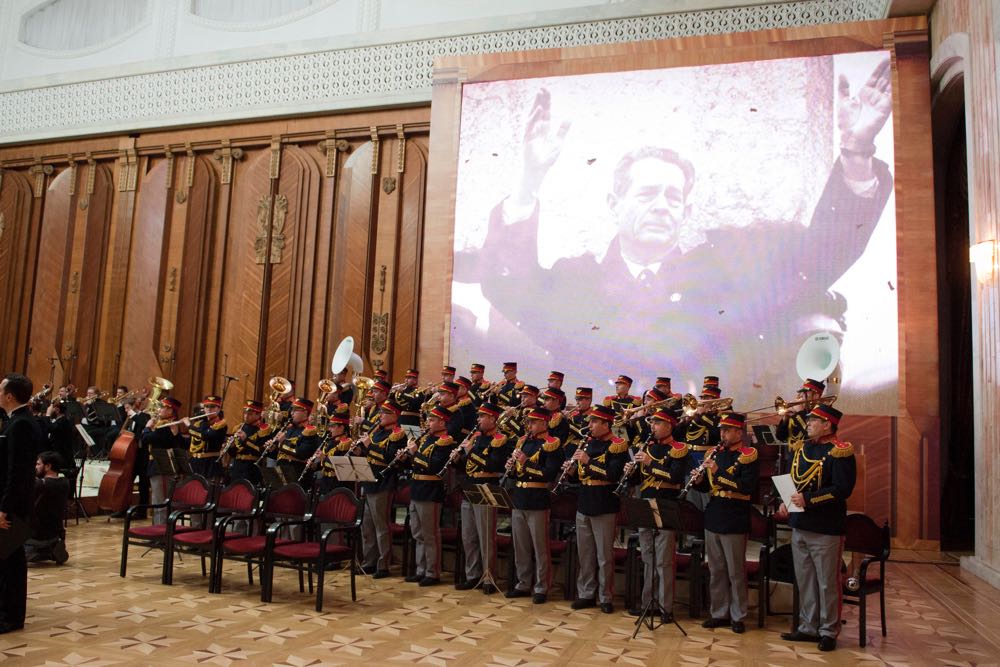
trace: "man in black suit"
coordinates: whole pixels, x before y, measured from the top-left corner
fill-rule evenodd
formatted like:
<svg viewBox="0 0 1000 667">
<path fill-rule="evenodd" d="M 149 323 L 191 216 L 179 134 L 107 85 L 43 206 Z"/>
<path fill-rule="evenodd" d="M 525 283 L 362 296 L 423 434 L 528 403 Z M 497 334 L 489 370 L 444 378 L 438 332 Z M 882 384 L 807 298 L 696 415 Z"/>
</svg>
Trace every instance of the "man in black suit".
<svg viewBox="0 0 1000 667">
<path fill-rule="evenodd" d="M 30 379 L 20 374 L 8 374 L 0 383 L 0 406 L 10 417 L 0 438 L 0 532 L 11 531 L 14 522 L 28 522 L 31 516 L 36 456 L 45 444 L 45 434 L 27 406 L 33 387 Z M 27 565 L 23 544 L 19 544 L 8 556 L 0 561 L 0 634 L 22 629 L 25 621 L 27 593 Z"/>
<path fill-rule="evenodd" d="M 691 221 L 691 192 L 697 182 L 695 165 L 669 147 L 641 146 L 625 153 L 616 165 L 606 203 L 618 229 L 602 258 L 589 254 L 558 259 L 548 270 L 538 264 L 539 190 L 559 156 L 567 127 L 550 128 L 550 94 L 543 88 L 538 94 L 525 128 L 522 176 L 511 195 L 492 209 L 482 250 L 455 253 L 455 281 L 480 284 L 484 296 L 506 321 L 560 363 L 589 378 L 603 377 L 607 351 L 613 350 L 617 366 L 634 370 L 640 385 L 650 385 L 666 344 L 683 378 L 696 375 L 703 360 L 758 359 L 755 380 L 763 382 L 775 350 L 786 351 L 811 330 L 805 320 L 819 314 L 839 321 L 846 307 L 842 299 L 826 291 L 863 254 L 893 187 L 889 166 L 874 157 L 874 141 L 891 113 L 890 69 L 888 57 L 875 70 L 857 97 L 851 97 L 842 80 L 837 115 L 841 133 L 841 156 L 833 165 L 809 224 L 752 224 L 743 228 L 722 224 L 705 232 L 705 241 L 684 253 L 679 240 Z M 538 300 L 524 297 L 524 285 L 543 295 L 553 318 L 538 317 Z M 801 321 L 800 327 L 786 326 L 780 336 L 773 333 L 776 314 L 789 323 Z M 488 333 L 483 345 L 504 349 L 503 341 Z M 587 308 L 573 307 L 587 291 Z M 747 261 L 720 261 L 720 257 L 740 257 Z"/>
</svg>

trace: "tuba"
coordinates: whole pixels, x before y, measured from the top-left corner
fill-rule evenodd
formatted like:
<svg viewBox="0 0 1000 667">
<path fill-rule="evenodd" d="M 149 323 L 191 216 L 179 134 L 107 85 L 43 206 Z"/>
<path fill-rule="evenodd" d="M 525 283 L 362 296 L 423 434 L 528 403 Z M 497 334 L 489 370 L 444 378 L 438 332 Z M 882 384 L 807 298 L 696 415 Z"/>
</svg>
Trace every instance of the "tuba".
<svg viewBox="0 0 1000 667">
<path fill-rule="evenodd" d="M 290 394 L 293 390 L 293 383 L 289 380 L 281 376 L 273 376 L 268 383 L 272 392 L 269 397 L 270 407 L 265 415 L 265 421 L 274 428 L 277 428 L 282 421 L 284 416 L 281 411 L 280 404 L 281 399 Z"/>
<path fill-rule="evenodd" d="M 148 413 L 154 422 L 157 418 L 157 414 L 162 406 L 162 401 L 166 394 L 175 386 L 172 382 L 162 377 L 152 376 L 147 381 L 151 388 L 148 398 L 147 406 L 144 412 Z"/>
</svg>

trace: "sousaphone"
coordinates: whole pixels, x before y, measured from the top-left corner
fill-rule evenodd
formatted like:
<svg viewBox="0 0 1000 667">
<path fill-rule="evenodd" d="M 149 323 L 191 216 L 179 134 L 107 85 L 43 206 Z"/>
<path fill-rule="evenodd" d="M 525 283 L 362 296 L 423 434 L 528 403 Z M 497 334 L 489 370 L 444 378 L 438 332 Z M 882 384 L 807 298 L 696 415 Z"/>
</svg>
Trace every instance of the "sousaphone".
<svg viewBox="0 0 1000 667">
<path fill-rule="evenodd" d="M 810 378 L 824 380 L 830 376 L 836 369 L 840 359 L 840 343 L 834 334 L 830 332 L 819 332 L 808 337 L 801 346 L 796 357 L 796 371 L 800 378 L 804 381 Z"/>
</svg>

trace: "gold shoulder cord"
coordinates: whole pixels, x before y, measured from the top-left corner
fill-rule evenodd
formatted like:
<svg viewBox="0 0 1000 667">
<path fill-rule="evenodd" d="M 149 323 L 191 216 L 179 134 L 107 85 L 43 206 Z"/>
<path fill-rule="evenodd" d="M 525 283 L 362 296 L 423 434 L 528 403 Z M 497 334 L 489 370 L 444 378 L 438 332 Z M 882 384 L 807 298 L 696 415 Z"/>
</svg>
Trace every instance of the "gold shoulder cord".
<svg viewBox="0 0 1000 667">
<path fill-rule="evenodd" d="M 810 459 L 804 454 L 804 446 L 795 452 L 791 469 L 791 475 L 796 487 L 800 492 L 808 488 L 813 481 L 821 479 L 822 472 L 825 455 L 816 460 Z M 800 471 L 800 459 L 809 464 L 805 471 Z"/>
</svg>

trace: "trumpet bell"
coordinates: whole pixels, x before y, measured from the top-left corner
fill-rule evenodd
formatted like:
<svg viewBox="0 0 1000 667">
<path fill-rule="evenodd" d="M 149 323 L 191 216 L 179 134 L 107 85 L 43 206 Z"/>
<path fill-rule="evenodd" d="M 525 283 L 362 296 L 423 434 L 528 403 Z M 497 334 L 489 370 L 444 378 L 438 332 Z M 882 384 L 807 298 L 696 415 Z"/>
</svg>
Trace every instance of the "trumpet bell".
<svg viewBox="0 0 1000 667">
<path fill-rule="evenodd" d="M 335 390 L 336 386 L 332 379 L 323 379 L 318 382 L 318 387 L 319 391 L 323 394 L 327 394 L 331 393 Z"/>
<path fill-rule="evenodd" d="M 839 363 L 840 351 L 840 345 L 835 335 L 830 332 L 821 332 L 809 336 L 800 347 L 796 357 L 796 372 L 803 381 L 812 378 L 824 380 L 832 374 Z"/>
<path fill-rule="evenodd" d="M 292 392 L 293 386 L 291 381 L 286 378 L 279 376 L 274 376 L 269 381 L 269 387 L 280 397 Z"/>
<path fill-rule="evenodd" d="M 374 384 L 374 379 L 363 376 L 357 375 L 352 380 L 352 384 L 356 387 L 361 394 L 366 394 L 371 389 Z"/>
</svg>

